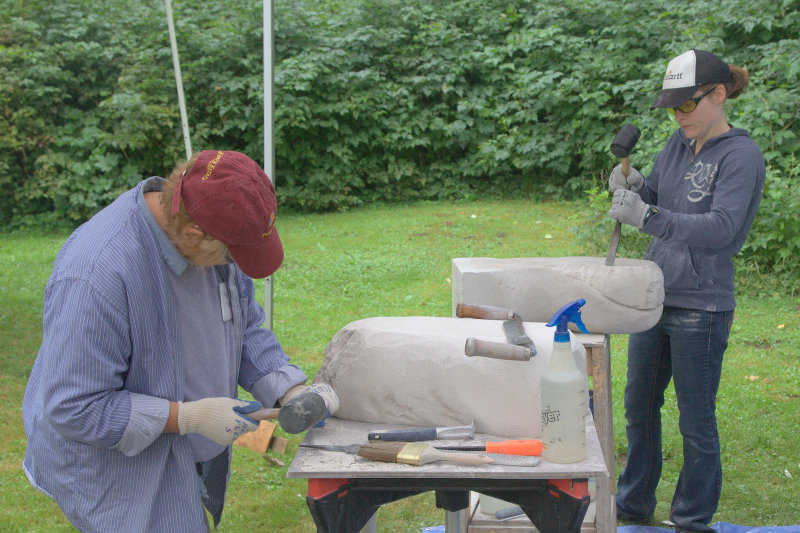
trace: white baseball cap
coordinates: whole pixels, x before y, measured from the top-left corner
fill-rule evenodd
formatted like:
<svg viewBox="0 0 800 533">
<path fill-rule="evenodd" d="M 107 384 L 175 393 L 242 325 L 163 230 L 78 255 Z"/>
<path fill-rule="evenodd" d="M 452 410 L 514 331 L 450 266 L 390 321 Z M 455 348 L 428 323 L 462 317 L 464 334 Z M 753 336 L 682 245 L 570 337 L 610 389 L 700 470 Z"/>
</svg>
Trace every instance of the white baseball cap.
<svg viewBox="0 0 800 533">
<path fill-rule="evenodd" d="M 675 108 L 682 105 L 691 98 L 698 87 L 713 83 L 727 83 L 730 78 L 730 66 L 712 53 L 694 49 L 692 49 L 672 59 L 668 64 L 661 91 L 651 108 Z"/>
</svg>

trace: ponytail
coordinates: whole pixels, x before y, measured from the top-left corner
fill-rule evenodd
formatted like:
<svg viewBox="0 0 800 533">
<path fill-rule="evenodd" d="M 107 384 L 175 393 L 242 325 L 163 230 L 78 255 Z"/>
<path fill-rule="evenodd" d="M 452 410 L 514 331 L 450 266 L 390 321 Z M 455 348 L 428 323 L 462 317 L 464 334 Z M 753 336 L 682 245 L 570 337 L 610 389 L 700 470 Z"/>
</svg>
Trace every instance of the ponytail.
<svg viewBox="0 0 800 533">
<path fill-rule="evenodd" d="M 736 98 L 743 93 L 746 88 L 749 84 L 749 76 L 747 70 L 735 65 L 731 64 L 729 65 L 730 71 L 730 80 L 725 85 L 728 100 Z"/>
</svg>

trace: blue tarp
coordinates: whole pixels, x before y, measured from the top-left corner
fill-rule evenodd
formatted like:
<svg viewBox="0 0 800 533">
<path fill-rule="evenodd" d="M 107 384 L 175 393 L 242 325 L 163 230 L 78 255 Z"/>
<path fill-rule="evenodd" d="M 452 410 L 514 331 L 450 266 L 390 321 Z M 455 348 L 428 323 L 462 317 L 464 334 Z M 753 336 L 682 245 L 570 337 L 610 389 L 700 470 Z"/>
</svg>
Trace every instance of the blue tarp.
<svg viewBox="0 0 800 533">
<path fill-rule="evenodd" d="M 761 526 L 757 527 L 737 525 L 724 522 L 718 522 L 710 526 L 718 533 L 800 533 L 800 525 L 786 526 Z M 631 525 L 623 526 L 617 528 L 617 533 L 674 533 L 674 528 Z M 422 533 L 445 533 L 445 526 L 441 526 L 431 527 L 422 529 Z"/>
<path fill-rule="evenodd" d="M 724 522 L 718 522 L 710 526 L 718 533 L 800 533 L 800 525 L 784 526 L 761 526 L 757 527 L 749 526 L 736 525 Z M 674 533 L 674 528 L 632 525 L 622 526 L 617 528 L 617 533 Z M 445 533 L 445 526 L 441 526 L 431 527 L 422 529 L 422 533 Z"/>
<path fill-rule="evenodd" d="M 718 533 L 800 533 L 800 525 L 773 527 L 775 526 L 748 526 L 736 525 L 724 522 L 718 522 L 710 526 Z M 617 533 L 674 533 L 674 528 L 631 525 L 623 526 L 617 528 Z"/>
</svg>

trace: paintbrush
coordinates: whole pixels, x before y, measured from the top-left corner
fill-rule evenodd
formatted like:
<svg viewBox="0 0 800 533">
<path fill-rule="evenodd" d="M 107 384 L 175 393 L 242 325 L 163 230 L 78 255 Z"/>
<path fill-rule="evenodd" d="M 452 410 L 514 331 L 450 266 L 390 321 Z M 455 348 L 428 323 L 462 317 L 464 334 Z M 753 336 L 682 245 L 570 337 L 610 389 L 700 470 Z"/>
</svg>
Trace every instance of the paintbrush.
<svg viewBox="0 0 800 533">
<path fill-rule="evenodd" d="M 488 453 L 484 455 L 482 453 L 478 456 L 484 456 L 491 459 L 491 464 L 509 466 L 527 466 L 531 467 L 539 465 L 539 461 L 538 457 L 532 457 L 516 455 L 508 455 L 493 453 Z M 357 454 L 362 445 L 360 444 L 341 445 L 300 443 L 300 447 L 303 448 L 322 449 L 321 450 L 342 452 L 350 454 Z M 449 453 L 460 455 L 470 455 L 474 456 L 478 455 L 467 451 L 454 451 Z M 440 449 L 434 446 L 433 449 Z M 448 449 L 444 446 L 443 449 Z"/>
<path fill-rule="evenodd" d="M 358 448 L 357 455 L 368 459 L 392 463 L 400 463 L 418 466 L 438 461 L 444 461 L 475 465 L 492 463 L 493 459 L 484 455 L 472 455 L 444 452 L 438 450 L 429 444 L 418 442 L 409 443 L 396 441 L 392 442 L 375 441 L 362 445 Z"/>
</svg>

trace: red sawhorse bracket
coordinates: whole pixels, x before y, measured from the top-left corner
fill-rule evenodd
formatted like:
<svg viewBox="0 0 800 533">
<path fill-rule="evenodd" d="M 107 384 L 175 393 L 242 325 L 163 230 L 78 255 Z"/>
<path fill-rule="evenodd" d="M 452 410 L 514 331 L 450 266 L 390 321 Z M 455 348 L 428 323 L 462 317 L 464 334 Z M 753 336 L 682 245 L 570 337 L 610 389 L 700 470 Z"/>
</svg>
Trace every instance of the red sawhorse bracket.
<svg viewBox="0 0 800 533">
<path fill-rule="evenodd" d="M 383 504 L 432 490 L 436 491 L 436 506 L 447 511 L 458 511 L 469 506 L 469 490 L 518 504 L 535 526 L 541 531 L 556 533 L 579 533 L 590 501 L 587 479 L 511 480 L 485 479 L 433 479 L 393 478 L 387 479 L 359 478 L 355 479 L 311 478 L 308 482 L 307 503 L 319 533 L 358 533 Z"/>
</svg>

